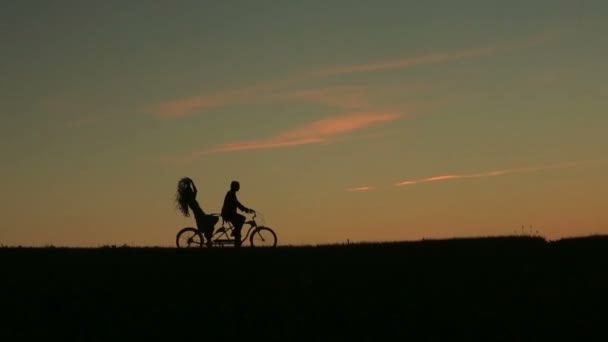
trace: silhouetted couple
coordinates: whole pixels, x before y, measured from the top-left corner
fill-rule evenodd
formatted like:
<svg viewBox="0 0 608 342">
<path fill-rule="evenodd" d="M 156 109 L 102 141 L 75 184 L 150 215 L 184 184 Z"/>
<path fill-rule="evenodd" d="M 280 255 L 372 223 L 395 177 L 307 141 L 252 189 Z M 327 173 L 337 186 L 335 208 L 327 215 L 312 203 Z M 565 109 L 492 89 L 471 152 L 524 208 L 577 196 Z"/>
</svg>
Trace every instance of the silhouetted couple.
<svg viewBox="0 0 608 342">
<path fill-rule="evenodd" d="M 208 246 L 212 247 L 212 238 L 215 224 L 219 221 L 219 217 L 205 214 L 196 199 L 197 189 L 192 179 L 185 177 L 178 182 L 176 200 L 179 209 L 185 217 L 189 217 L 189 209 L 193 212 L 198 229 L 204 234 Z M 254 212 L 240 203 L 237 198 L 236 194 L 240 189 L 240 185 L 238 181 L 231 181 L 230 190 L 226 193 L 221 213 L 224 220 L 231 223 L 234 227 L 233 235 L 235 239 L 235 247 L 241 247 L 241 230 L 245 222 L 245 217 L 237 212 L 237 208 L 247 213 Z"/>
</svg>

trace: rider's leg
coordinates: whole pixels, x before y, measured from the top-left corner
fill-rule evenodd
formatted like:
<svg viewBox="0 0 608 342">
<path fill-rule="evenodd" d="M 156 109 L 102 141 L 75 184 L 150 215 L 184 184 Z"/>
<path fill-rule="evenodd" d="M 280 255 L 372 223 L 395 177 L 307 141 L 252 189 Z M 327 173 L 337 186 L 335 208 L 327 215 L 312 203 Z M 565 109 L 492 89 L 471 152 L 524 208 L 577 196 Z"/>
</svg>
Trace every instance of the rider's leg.
<svg viewBox="0 0 608 342">
<path fill-rule="evenodd" d="M 237 213 L 232 219 L 232 222 L 234 226 L 235 247 L 237 247 L 237 248 L 241 246 L 241 230 L 243 226 L 245 221 L 245 217 L 244 216 Z"/>
<path fill-rule="evenodd" d="M 203 233 L 208 247 L 212 245 L 212 239 L 214 228 L 214 224 L 218 221 L 215 217 L 202 214 L 197 214 L 199 215 L 195 215 L 195 218 L 199 231 Z"/>
<path fill-rule="evenodd" d="M 206 243 L 207 246 L 210 247 L 212 246 L 212 239 L 213 231 L 213 227 L 207 226 L 204 230 L 203 232 L 205 237 Z"/>
<path fill-rule="evenodd" d="M 219 218 L 215 216 L 208 215 L 206 218 L 206 226 L 204 230 L 205 237 L 207 241 L 208 246 L 212 246 L 212 241 L 213 233 L 215 228 L 215 224 L 219 221 Z"/>
</svg>

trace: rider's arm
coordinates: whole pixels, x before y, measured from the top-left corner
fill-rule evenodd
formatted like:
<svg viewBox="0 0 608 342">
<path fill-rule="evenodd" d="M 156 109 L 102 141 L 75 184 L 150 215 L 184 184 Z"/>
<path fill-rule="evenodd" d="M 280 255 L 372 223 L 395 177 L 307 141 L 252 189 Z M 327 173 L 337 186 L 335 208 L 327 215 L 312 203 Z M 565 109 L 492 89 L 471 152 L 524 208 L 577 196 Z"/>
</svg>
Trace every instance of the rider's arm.
<svg viewBox="0 0 608 342">
<path fill-rule="evenodd" d="M 235 195 L 235 202 L 237 206 L 240 210 L 245 211 L 245 212 L 248 211 L 248 208 L 247 208 L 243 205 L 238 200 Z"/>
<path fill-rule="evenodd" d="M 252 210 L 246 207 L 237 199 L 236 194 L 234 196 L 234 201 L 237 207 L 241 210 L 245 212 L 249 212 Z"/>
<path fill-rule="evenodd" d="M 197 193 L 197 189 L 193 181 L 190 182 L 193 190 L 195 196 Z"/>
</svg>

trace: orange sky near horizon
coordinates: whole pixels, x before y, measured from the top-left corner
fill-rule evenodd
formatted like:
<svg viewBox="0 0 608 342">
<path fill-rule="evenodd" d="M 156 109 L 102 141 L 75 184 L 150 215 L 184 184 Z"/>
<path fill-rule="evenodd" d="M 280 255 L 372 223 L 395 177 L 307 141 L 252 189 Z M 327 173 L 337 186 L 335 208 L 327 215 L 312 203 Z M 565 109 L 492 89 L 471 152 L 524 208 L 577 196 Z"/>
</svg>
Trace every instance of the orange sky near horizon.
<svg viewBox="0 0 608 342">
<path fill-rule="evenodd" d="M 389 1 L 236 2 L 207 5 L 192 0 L 171 4 L 154 0 L 143 6 L 111 0 L 95 5 L 64 2 L 12 3 L 0 15 L 7 29 L 1 30 L 0 83 L 0 244 L 6 246 L 100 246 L 104 245 L 173 246 L 178 229 L 195 224 L 193 218 L 180 216 L 173 201 L 178 179 L 190 176 L 199 188 L 198 201 L 206 212 L 219 212 L 231 180 L 241 182 L 240 201 L 262 213 L 263 222 L 277 231 L 280 245 L 288 245 L 508 235 L 532 232 L 549 239 L 608 233 L 608 210 L 604 209 L 608 192 L 608 90 L 605 64 L 608 3 L 599 1 L 540 0 L 533 2 L 444 1 L 436 4 Z"/>
</svg>

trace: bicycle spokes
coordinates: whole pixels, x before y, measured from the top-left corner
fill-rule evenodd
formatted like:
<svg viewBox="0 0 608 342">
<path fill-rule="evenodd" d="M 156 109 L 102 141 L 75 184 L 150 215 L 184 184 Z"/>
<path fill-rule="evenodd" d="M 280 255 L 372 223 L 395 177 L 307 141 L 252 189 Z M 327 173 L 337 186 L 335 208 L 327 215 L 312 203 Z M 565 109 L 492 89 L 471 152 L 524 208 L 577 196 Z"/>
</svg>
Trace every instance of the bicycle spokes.
<svg viewBox="0 0 608 342">
<path fill-rule="evenodd" d="M 204 240 L 202 236 L 198 230 L 194 228 L 188 227 L 190 228 L 185 228 L 180 231 L 177 236 L 177 247 L 180 248 L 193 248 L 191 247 L 197 248 L 203 246 Z"/>
<path fill-rule="evenodd" d="M 276 235 L 272 229 L 265 227 L 261 227 L 252 232 L 250 240 L 252 246 L 257 247 L 275 247 L 277 242 Z"/>
</svg>

